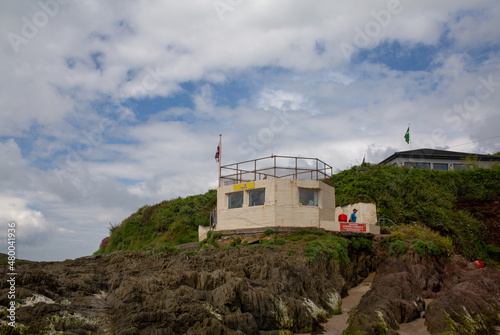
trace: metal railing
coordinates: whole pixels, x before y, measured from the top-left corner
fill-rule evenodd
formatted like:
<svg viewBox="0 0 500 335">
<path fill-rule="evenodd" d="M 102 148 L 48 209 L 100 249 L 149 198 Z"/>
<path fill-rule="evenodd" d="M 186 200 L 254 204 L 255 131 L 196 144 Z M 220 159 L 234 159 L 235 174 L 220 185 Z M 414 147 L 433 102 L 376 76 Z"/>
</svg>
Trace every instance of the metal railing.
<svg viewBox="0 0 500 335">
<path fill-rule="evenodd" d="M 267 157 L 220 166 L 220 186 L 228 185 L 273 178 L 280 178 L 323 181 L 329 184 L 333 173 L 333 167 L 316 158 L 297 157 L 272 155 Z"/>
</svg>

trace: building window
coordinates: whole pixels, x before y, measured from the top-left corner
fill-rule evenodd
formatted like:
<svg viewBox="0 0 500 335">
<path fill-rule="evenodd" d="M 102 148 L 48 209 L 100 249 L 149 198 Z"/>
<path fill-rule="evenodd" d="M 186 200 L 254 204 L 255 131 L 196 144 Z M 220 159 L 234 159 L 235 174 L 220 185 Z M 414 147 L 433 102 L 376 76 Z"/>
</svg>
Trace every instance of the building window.
<svg viewBox="0 0 500 335">
<path fill-rule="evenodd" d="M 241 208 L 243 205 L 243 192 L 235 192 L 237 193 L 232 193 L 228 194 L 228 209 Z"/>
<path fill-rule="evenodd" d="M 430 163 L 416 162 L 405 162 L 404 165 L 405 167 L 412 168 L 416 168 L 429 170 L 430 168 Z"/>
<path fill-rule="evenodd" d="M 299 188 L 299 201 L 300 205 L 307 206 L 318 206 L 319 192 L 318 190 L 306 189 Z"/>
<path fill-rule="evenodd" d="M 248 191 L 249 199 L 249 206 L 260 206 L 264 205 L 265 199 L 265 189 L 256 189 L 258 190 L 254 190 Z"/>
<path fill-rule="evenodd" d="M 468 164 L 458 164 L 454 163 L 453 165 L 453 169 L 456 170 L 463 170 L 472 169 L 472 165 Z"/>
<path fill-rule="evenodd" d="M 444 171 L 448 171 L 449 167 L 447 163 L 433 163 L 433 169 L 436 170 Z"/>
</svg>

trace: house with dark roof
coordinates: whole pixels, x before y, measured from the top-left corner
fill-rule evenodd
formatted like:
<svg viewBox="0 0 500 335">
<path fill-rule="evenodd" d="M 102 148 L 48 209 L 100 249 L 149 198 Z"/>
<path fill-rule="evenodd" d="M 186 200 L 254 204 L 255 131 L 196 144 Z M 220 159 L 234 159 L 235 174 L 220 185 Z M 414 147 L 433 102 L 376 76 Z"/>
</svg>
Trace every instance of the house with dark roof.
<svg viewBox="0 0 500 335">
<path fill-rule="evenodd" d="M 500 166 L 500 156 L 469 153 L 448 151 L 444 150 L 427 149 L 419 149 L 397 152 L 380 162 L 379 164 L 384 164 L 398 166 L 413 167 L 423 169 L 429 169 L 446 171 L 451 170 L 457 170 L 470 169 L 474 167 L 485 168 L 490 168 L 494 165 Z"/>
</svg>

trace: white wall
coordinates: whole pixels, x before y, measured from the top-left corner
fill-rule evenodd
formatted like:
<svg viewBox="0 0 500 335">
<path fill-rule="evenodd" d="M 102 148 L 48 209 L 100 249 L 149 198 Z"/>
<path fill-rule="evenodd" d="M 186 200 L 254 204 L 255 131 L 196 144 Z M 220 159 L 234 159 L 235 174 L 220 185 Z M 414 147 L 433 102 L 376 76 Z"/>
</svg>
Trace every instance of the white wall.
<svg viewBox="0 0 500 335">
<path fill-rule="evenodd" d="M 338 221 L 338 216 L 341 214 L 346 214 L 349 221 L 350 216 L 354 209 L 358 209 L 356 214 L 357 218 L 357 223 L 363 223 L 376 224 L 378 220 L 377 216 L 377 212 L 376 205 L 372 203 L 355 203 L 357 204 L 352 204 L 342 207 L 336 207 L 335 212 L 335 221 Z"/>
<path fill-rule="evenodd" d="M 243 208 L 228 209 L 228 199 L 227 194 L 234 192 L 234 185 L 223 186 L 218 188 L 217 199 L 217 223 L 216 230 L 269 227 L 277 226 L 306 227 L 319 227 L 321 220 L 335 220 L 335 199 L 334 188 L 322 182 L 313 180 L 301 180 L 273 178 L 255 181 L 252 189 L 265 188 L 265 206 L 248 206 L 248 189 L 244 191 Z M 319 190 L 319 206 L 303 206 L 299 204 L 299 188 Z"/>
</svg>

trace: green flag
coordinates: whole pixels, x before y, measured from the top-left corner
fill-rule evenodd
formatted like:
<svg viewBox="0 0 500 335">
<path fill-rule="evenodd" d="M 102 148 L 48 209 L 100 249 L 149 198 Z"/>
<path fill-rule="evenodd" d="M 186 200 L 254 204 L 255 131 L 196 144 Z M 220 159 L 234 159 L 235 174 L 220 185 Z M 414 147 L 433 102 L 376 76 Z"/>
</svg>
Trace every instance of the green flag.
<svg viewBox="0 0 500 335">
<path fill-rule="evenodd" d="M 409 145 L 410 141 L 410 128 L 409 126 L 404 136 L 405 140 Z"/>
</svg>

